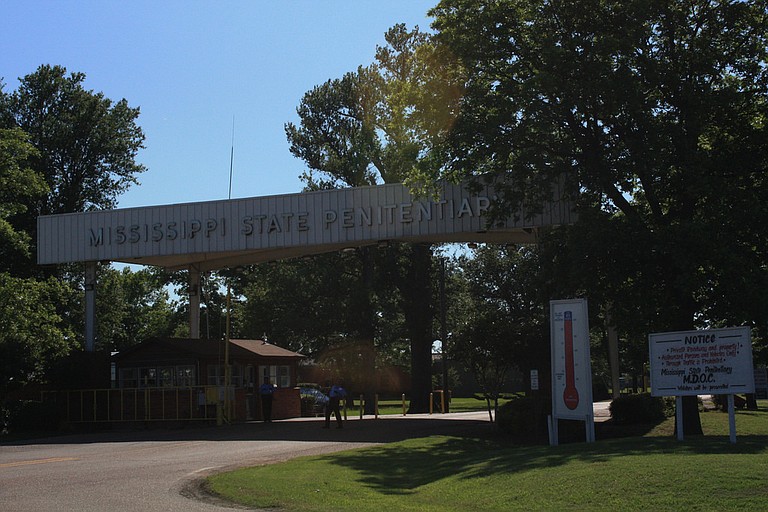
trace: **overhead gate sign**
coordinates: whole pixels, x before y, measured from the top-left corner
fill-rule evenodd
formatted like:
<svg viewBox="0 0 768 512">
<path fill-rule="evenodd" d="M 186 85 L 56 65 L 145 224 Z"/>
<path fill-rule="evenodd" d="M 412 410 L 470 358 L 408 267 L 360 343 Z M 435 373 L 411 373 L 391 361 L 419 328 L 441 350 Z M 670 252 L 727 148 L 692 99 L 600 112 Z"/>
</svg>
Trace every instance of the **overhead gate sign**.
<svg viewBox="0 0 768 512">
<path fill-rule="evenodd" d="M 656 396 L 683 396 L 688 395 L 754 393 L 754 383 L 752 351 L 749 327 L 730 328 L 649 334 L 649 343 L 651 382 L 651 395 Z"/>
</svg>

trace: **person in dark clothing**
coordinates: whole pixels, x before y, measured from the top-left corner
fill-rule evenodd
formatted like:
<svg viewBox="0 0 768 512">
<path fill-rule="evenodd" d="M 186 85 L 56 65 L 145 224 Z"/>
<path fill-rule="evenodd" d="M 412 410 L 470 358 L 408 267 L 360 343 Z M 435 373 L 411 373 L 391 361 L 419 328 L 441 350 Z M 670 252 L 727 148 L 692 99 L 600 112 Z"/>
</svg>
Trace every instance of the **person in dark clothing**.
<svg viewBox="0 0 768 512">
<path fill-rule="evenodd" d="M 340 401 L 346 397 L 347 393 L 343 386 L 343 380 L 341 383 L 332 385 L 329 392 L 329 402 L 326 407 L 325 414 L 325 423 L 323 428 L 330 428 L 330 418 L 332 413 L 334 414 L 337 422 L 337 428 L 343 428 L 343 425 L 340 410 Z"/>
<path fill-rule="evenodd" d="M 271 422 L 272 410 L 273 397 L 275 389 L 275 386 L 270 383 L 269 377 L 264 377 L 264 382 L 259 388 L 259 393 L 261 401 L 262 417 L 264 422 Z"/>
</svg>

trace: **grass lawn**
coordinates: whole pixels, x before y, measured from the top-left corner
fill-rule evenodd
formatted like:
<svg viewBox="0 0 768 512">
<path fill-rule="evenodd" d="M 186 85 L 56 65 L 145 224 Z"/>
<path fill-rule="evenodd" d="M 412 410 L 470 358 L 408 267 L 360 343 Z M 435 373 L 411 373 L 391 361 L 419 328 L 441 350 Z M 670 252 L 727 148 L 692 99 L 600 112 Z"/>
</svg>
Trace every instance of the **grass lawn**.
<svg viewBox="0 0 768 512">
<path fill-rule="evenodd" d="M 728 442 L 728 414 L 704 411 L 701 416 L 705 436 L 677 442 L 672 435 L 673 419 L 666 420 L 643 436 L 600 440 L 593 444 L 575 443 L 556 447 L 515 445 L 501 438 L 435 436 L 322 456 L 299 458 L 284 463 L 239 470 L 209 477 L 209 489 L 224 497 L 249 506 L 263 508 L 276 507 L 292 511 L 353 511 L 408 510 L 416 511 L 485 510 L 768 510 L 768 403 L 761 401 L 759 411 L 737 411 L 737 444 Z"/>
</svg>

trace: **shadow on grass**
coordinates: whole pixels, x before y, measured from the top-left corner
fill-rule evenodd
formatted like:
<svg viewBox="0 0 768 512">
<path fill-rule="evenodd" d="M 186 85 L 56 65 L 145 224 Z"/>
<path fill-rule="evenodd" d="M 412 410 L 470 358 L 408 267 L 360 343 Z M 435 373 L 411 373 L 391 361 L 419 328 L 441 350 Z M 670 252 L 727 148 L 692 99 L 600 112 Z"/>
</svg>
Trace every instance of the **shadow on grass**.
<svg viewBox="0 0 768 512">
<path fill-rule="evenodd" d="M 461 479 L 506 475 L 529 470 L 560 466 L 575 461 L 590 463 L 606 462 L 618 457 L 635 456 L 654 456 L 662 454 L 690 455 L 707 454 L 756 454 L 766 452 L 768 445 L 768 436 L 744 436 L 739 438 L 737 444 L 731 444 L 727 436 L 702 436 L 681 442 L 669 437 L 636 437 L 599 441 L 593 444 L 577 443 L 555 447 L 514 445 L 494 439 L 448 437 L 430 441 L 420 440 L 407 441 L 396 445 L 376 447 L 324 457 L 326 462 L 355 470 L 360 476 L 359 482 L 383 494 L 406 495 L 425 485 L 460 474 Z"/>
</svg>

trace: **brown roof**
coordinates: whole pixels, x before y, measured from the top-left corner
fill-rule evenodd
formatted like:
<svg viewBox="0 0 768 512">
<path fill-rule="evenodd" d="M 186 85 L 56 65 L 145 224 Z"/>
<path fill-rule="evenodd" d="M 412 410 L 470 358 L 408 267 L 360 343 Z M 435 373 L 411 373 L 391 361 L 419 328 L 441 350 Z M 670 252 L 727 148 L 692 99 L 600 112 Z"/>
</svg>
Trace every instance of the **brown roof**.
<svg viewBox="0 0 768 512">
<path fill-rule="evenodd" d="M 262 356 L 275 357 L 296 357 L 301 358 L 305 357 L 304 355 L 285 349 L 262 340 L 252 340 L 230 339 L 230 343 L 244 349 Z"/>
<path fill-rule="evenodd" d="M 124 350 L 114 357 L 119 360 L 128 357 L 138 352 L 153 355 L 159 350 L 165 353 L 170 350 L 177 354 L 185 354 L 192 356 L 214 357 L 221 354 L 223 349 L 223 340 L 168 338 L 162 339 L 152 339 Z M 230 339 L 230 355 L 234 357 L 246 357 L 252 354 L 267 357 L 297 358 L 304 358 L 304 355 L 277 346 L 261 340 L 238 340 Z"/>
</svg>

